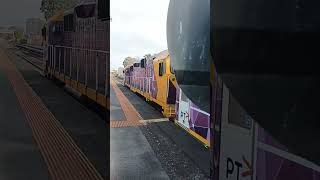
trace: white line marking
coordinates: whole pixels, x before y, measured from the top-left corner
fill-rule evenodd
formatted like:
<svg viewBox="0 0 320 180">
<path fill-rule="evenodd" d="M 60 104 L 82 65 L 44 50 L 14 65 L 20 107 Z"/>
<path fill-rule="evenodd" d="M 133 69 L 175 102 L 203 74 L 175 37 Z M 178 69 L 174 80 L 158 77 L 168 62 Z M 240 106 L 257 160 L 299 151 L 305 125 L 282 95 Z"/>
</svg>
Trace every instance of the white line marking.
<svg viewBox="0 0 320 180">
<path fill-rule="evenodd" d="M 150 123 L 165 122 L 170 120 L 167 118 L 161 118 L 159 119 L 154 119 L 144 120 L 140 120 L 141 123 Z"/>
<path fill-rule="evenodd" d="M 194 107 L 190 107 L 190 108 L 199 112 L 208 116 L 210 116 L 210 114 L 204 111 Z"/>
</svg>

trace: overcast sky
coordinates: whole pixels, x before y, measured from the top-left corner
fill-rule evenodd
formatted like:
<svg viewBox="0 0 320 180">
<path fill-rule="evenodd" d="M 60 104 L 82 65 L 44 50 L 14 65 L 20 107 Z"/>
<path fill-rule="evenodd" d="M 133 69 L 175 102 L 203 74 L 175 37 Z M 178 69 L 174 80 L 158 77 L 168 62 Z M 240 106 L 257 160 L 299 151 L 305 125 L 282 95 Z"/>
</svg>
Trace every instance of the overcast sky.
<svg viewBox="0 0 320 180">
<path fill-rule="evenodd" d="M 112 17 L 111 26 L 111 69 L 117 69 L 118 67 L 122 67 L 122 63 L 125 57 L 129 56 L 134 57 L 138 56 L 141 57 L 147 54 L 151 54 L 158 53 L 163 50 L 167 49 L 166 32 L 166 23 L 169 0 L 111 0 L 111 19 Z"/>
<path fill-rule="evenodd" d="M 40 10 L 41 0 L 0 0 L 1 3 L 0 8 L 0 26 L 9 25 L 24 25 L 25 21 L 27 18 L 40 17 L 41 15 Z"/>
</svg>

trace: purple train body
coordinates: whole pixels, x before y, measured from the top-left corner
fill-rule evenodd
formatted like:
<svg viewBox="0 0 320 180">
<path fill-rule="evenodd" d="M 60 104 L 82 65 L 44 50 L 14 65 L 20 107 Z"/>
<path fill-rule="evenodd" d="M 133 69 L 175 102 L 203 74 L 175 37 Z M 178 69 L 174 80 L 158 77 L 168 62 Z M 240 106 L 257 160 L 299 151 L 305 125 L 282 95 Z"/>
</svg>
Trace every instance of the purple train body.
<svg viewBox="0 0 320 180">
<path fill-rule="evenodd" d="M 146 93 L 150 93 L 150 94 L 152 98 L 156 98 L 157 94 L 157 84 L 155 78 L 156 80 L 154 69 L 154 65 L 153 61 L 155 57 L 148 57 L 150 58 L 145 58 L 141 59 L 139 63 L 138 62 L 133 64 L 132 66 L 128 67 L 124 69 L 125 75 L 124 84 L 128 86 L 131 86 L 140 90 L 141 92 Z"/>
<path fill-rule="evenodd" d="M 151 93 L 150 89 L 152 89 L 152 86 L 149 81 L 152 76 L 154 76 L 153 65 L 153 61 L 151 60 L 147 60 L 145 57 L 138 62 L 135 63 L 129 67 L 125 68 L 124 73 L 125 78 L 124 80 L 124 84 L 128 86 L 132 87 L 139 90 L 142 93 L 149 93 L 153 94 L 155 93 Z M 151 96 L 155 98 L 156 98 L 156 95 Z"/>
<path fill-rule="evenodd" d="M 146 62 L 146 68 L 147 66 L 146 73 L 146 86 L 147 92 L 150 92 L 152 98 L 156 98 L 157 96 L 158 91 L 156 78 L 155 73 L 153 61 L 155 57 L 150 57 Z"/>
<path fill-rule="evenodd" d="M 210 146 L 210 113 L 206 112 L 202 110 L 197 106 L 188 98 L 186 96 L 180 88 L 177 88 L 176 105 L 176 119 L 179 124 L 192 134 L 196 133 L 196 134 L 200 136 L 196 136 L 198 139 L 202 141 L 205 145 Z"/>
</svg>

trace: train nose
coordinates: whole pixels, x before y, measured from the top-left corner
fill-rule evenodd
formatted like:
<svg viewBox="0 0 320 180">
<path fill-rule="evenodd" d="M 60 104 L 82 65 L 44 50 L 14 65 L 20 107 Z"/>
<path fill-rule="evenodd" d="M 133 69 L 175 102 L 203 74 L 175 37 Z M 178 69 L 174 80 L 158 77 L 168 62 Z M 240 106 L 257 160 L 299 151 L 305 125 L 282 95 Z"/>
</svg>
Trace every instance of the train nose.
<svg viewBox="0 0 320 180">
<path fill-rule="evenodd" d="M 210 25 L 209 27 L 210 19 L 210 0 L 171 0 L 169 6 L 167 21 L 167 37 L 168 49 L 170 54 L 172 67 L 174 70 L 175 76 L 180 87 L 189 99 L 190 99 L 200 108 L 208 112 L 209 112 L 210 82 L 210 39 Z"/>
</svg>

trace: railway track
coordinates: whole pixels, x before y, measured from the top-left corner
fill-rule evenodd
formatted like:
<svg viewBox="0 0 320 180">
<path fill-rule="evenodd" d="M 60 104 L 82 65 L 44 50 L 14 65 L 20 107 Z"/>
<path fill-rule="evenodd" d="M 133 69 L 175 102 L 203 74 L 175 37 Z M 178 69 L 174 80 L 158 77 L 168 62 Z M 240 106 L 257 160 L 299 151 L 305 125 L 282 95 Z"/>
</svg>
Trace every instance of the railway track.
<svg viewBox="0 0 320 180">
<path fill-rule="evenodd" d="M 19 44 L 15 46 L 21 49 L 27 50 L 29 52 L 39 56 L 43 56 L 44 52 L 44 48 L 41 46 L 28 45 L 24 44 Z"/>
<path fill-rule="evenodd" d="M 44 62 L 43 57 L 43 49 L 44 48 L 35 46 L 27 45 L 17 45 L 16 48 L 12 48 L 12 52 L 18 56 L 25 60 L 32 65 L 37 68 L 37 69 L 41 74 L 43 71 L 43 66 Z"/>
</svg>

